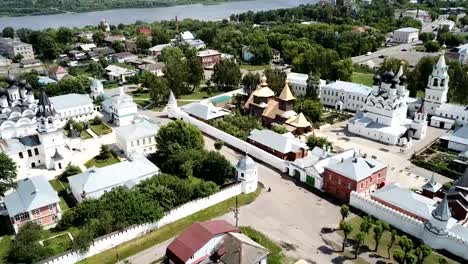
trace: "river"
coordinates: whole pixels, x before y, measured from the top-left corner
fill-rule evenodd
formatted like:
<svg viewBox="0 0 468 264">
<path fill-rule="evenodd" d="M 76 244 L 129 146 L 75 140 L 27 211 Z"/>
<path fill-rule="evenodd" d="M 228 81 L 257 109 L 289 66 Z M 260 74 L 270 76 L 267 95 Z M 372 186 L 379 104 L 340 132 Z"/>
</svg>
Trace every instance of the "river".
<svg viewBox="0 0 468 264">
<path fill-rule="evenodd" d="M 319 0 L 254 0 L 250 1 L 229 2 L 212 5 L 205 5 L 199 4 L 152 8 L 132 9 L 117 9 L 80 13 L 69 13 L 49 15 L 14 17 L 0 17 L 0 29 L 5 27 L 39 29 L 65 27 L 82 27 L 88 25 L 97 25 L 102 19 L 106 19 L 110 24 L 128 24 L 133 23 L 138 20 L 149 22 L 174 19 L 176 15 L 181 19 L 190 18 L 202 20 L 218 20 L 228 18 L 231 14 L 235 14 L 250 11 L 258 11 L 294 7 L 302 4 L 315 3 Z"/>
</svg>

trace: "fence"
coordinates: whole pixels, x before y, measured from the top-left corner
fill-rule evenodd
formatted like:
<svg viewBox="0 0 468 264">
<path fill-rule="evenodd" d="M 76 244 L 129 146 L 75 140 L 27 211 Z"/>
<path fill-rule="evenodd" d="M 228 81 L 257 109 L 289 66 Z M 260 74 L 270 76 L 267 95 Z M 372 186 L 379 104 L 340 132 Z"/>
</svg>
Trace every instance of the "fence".
<svg viewBox="0 0 468 264">
<path fill-rule="evenodd" d="M 74 251 L 68 251 L 40 262 L 40 264 L 72 264 L 93 256 L 107 250 L 141 236 L 152 231 L 202 210 L 240 194 L 242 189 L 242 183 L 238 183 L 222 190 L 219 192 L 207 197 L 192 201 L 172 210 L 157 222 L 131 226 L 122 231 L 118 231 L 95 239 L 87 252 L 81 253 Z"/>
</svg>

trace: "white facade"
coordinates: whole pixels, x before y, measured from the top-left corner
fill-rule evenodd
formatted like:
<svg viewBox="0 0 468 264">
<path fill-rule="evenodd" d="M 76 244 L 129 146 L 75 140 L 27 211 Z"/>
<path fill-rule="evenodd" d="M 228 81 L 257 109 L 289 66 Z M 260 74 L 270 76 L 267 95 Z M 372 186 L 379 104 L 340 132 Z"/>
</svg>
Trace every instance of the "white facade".
<svg viewBox="0 0 468 264">
<path fill-rule="evenodd" d="M 337 81 L 332 83 L 327 84 L 322 87 L 320 93 L 320 100 L 324 106 L 325 105 L 330 106 L 338 110 L 360 111 L 364 108 L 366 99 L 371 92 L 372 88 L 361 84 L 352 83 L 352 82 Z"/>
<path fill-rule="evenodd" d="M 256 191 L 258 183 L 258 175 L 257 166 L 255 162 L 248 156 L 244 156 L 241 160 L 240 159 L 236 167 L 236 174 L 237 180 L 242 182 L 242 192 L 245 194 L 251 193 Z"/>
<path fill-rule="evenodd" d="M 393 39 L 391 39 L 395 42 L 402 43 L 410 43 L 415 42 L 419 40 L 419 30 L 420 29 L 407 27 L 408 28 L 403 28 L 395 30 L 393 33 Z"/>
<path fill-rule="evenodd" d="M 96 114 L 93 102 L 88 95 L 80 94 L 67 94 L 62 96 L 51 97 L 50 100 L 54 106 L 58 116 L 60 119 L 59 126 L 63 127 L 68 120 L 72 119 L 78 122 L 88 121 L 94 118 Z"/>
<path fill-rule="evenodd" d="M 137 104 L 133 102 L 133 98 L 125 93 L 123 87 L 120 87 L 120 91 L 119 95 L 108 98 L 102 103 L 104 111 L 108 113 L 111 117 L 111 122 L 119 126 L 123 126 L 130 125 L 133 121 L 138 110 L 137 108 Z"/>
<path fill-rule="evenodd" d="M 307 92 L 307 85 L 308 75 L 306 74 L 291 72 L 290 71 L 287 75 L 287 81 L 289 86 L 292 90 L 295 96 L 305 96 Z M 326 81 L 321 79 L 320 78 L 319 87 L 319 92 L 318 96 L 320 97 L 320 92 L 323 86 L 326 85 Z"/>
<path fill-rule="evenodd" d="M 0 55 L 0 67 L 2 67 L 10 65 L 12 61 L 9 59 Z"/>
<path fill-rule="evenodd" d="M 0 53 L 4 54 L 10 58 L 11 59 L 15 58 L 18 55 L 22 55 L 23 59 L 34 59 L 34 52 L 32 46 L 32 45 L 25 43 L 21 42 L 21 41 L 8 38 L 0 38 Z"/>
<path fill-rule="evenodd" d="M 362 111 L 358 112 L 354 118 L 348 124 L 348 131 L 356 134 L 392 145 L 408 146 L 413 138 L 418 139 L 425 137 L 427 127 L 426 114 L 423 106 L 417 114 L 416 114 L 413 121 L 407 118 L 409 92 L 406 88 L 406 75 L 405 77 L 401 66 L 397 76 L 392 72 L 385 72 L 381 79 L 379 75 L 374 78 L 374 88 L 372 92 L 365 100 L 365 106 Z"/>
<path fill-rule="evenodd" d="M 156 136 L 159 130 L 160 126 L 143 117 L 139 117 L 134 120 L 132 124 L 125 126 L 115 127 L 116 140 L 117 146 L 124 151 L 127 156 L 129 155 L 136 154 L 147 155 L 156 152 L 157 148 L 156 140 Z"/>
<path fill-rule="evenodd" d="M 100 95 L 104 93 L 104 87 L 101 81 L 98 80 L 93 78 L 91 81 L 90 88 L 91 92 L 90 93 L 91 98 L 94 100 L 96 100 Z"/>
</svg>

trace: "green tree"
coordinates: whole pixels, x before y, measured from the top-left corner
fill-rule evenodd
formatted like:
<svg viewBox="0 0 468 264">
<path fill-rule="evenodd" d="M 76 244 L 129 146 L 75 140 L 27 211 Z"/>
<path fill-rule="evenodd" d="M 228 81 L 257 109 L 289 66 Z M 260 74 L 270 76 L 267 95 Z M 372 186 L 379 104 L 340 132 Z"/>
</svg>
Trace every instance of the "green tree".
<svg viewBox="0 0 468 264">
<path fill-rule="evenodd" d="M 223 185 L 229 179 L 233 177 L 234 173 L 233 168 L 229 161 L 223 156 L 219 153 L 214 151 L 207 152 L 207 154 L 201 165 L 200 171 L 197 171 L 196 174 L 199 178 L 201 178 L 205 180 L 214 182 L 219 185 Z"/>
<path fill-rule="evenodd" d="M 21 62 L 21 60 L 25 57 L 20 53 L 19 53 L 12 59 L 16 62 Z"/>
<path fill-rule="evenodd" d="M 201 81 L 204 77 L 204 72 L 203 67 L 201 61 L 198 57 L 197 55 L 198 51 L 194 48 L 190 48 L 185 51 L 185 55 L 187 64 L 188 72 L 188 83 L 193 87 L 197 87 L 199 86 Z"/>
<path fill-rule="evenodd" d="M 298 100 L 295 105 L 295 111 L 299 113 L 301 112 L 305 115 L 307 119 L 311 120 L 313 122 L 317 122 L 321 120 L 323 112 L 323 106 L 320 101 L 316 100 L 306 99 L 302 99 L 304 100 Z"/>
<path fill-rule="evenodd" d="M 317 74 L 309 73 L 307 81 L 306 93 L 306 97 L 311 99 L 314 100 L 318 100 L 318 99 L 320 95 L 320 76 Z"/>
<path fill-rule="evenodd" d="M 384 61 L 377 72 L 382 73 L 386 71 L 391 71 L 396 74 L 399 70 L 399 69 L 403 64 L 403 69 L 406 74 L 407 71 L 408 63 L 404 60 L 399 59 L 395 58 L 385 58 Z"/>
<path fill-rule="evenodd" d="M 170 37 L 168 33 L 163 29 L 157 28 L 152 31 L 152 45 L 166 44 L 170 42 Z"/>
<path fill-rule="evenodd" d="M 105 37 L 103 32 L 99 31 L 98 32 L 94 32 L 93 35 L 93 42 L 98 46 L 100 46 L 104 44 L 104 41 Z"/>
<path fill-rule="evenodd" d="M 415 66 L 412 72 L 408 77 L 408 88 L 410 92 L 410 96 L 416 96 L 418 90 L 425 90 L 430 74 L 431 74 L 437 58 L 430 57 L 429 55 L 425 57 L 421 58 Z"/>
<path fill-rule="evenodd" d="M 66 167 L 63 173 L 59 176 L 60 180 L 64 181 L 68 181 L 67 177 L 72 176 L 78 174 L 82 172 L 80 168 L 78 166 L 72 165 L 70 162 Z"/>
<path fill-rule="evenodd" d="M 285 86 L 286 80 L 287 77 L 285 72 L 281 70 L 277 69 L 266 69 L 264 73 L 267 79 L 268 85 L 269 83 L 269 88 L 273 90 L 275 94 L 279 95 Z"/>
<path fill-rule="evenodd" d="M 271 128 L 271 130 L 277 133 L 282 134 L 288 133 L 288 129 L 284 126 L 282 125 L 273 125 Z"/>
<path fill-rule="evenodd" d="M 58 43 L 64 44 L 68 44 L 72 42 L 73 40 L 74 35 L 72 30 L 69 28 L 64 27 L 60 27 L 57 31 L 55 35 L 55 38 Z"/>
<path fill-rule="evenodd" d="M 362 232 L 357 233 L 354 240 L 355 240 L 355 258 L 357 259 L 361 247 L 364 243 L 366 235 L 366 233 L 361 231 Z"/>
<path fill-rule="evenodd" d="M 417 262 L 418 264 L 422 264 L 427 257 L 431 255 L 432 251 L 431 247 L 425 244 L 421 244 L 420 246 L 416 248 L 415 253 L 417 257 Z"/>
<path fill-rule="evenodd" d="M 388 258 L 390 258 L 390 251 L 393 246 L 397 241 L 399 239 L 397 235 L 397 231 L 393 229 L 392 231 L 391 229 L 391 236 L 390 241 L 387 246 Z"/>
<path fill-rule="evenodd" d="M 405 235 L 404 235 L 400 237 L 398 244 L 403 251 L 404 253 L 404 260 L 406 260 L 408 255 L 410 253 L 414 246 L 413 241 Z"/>
<path fill-rule="evenodd" d="M 7 254 L 6 259 L 8 263 L 35 263 L 45 258 L 50 254 L 46 248 L 39 244 L 41 237 L 42 228 L 37 224 L 33 222 L 29 222 L 20 228 L 20 229 L 16 237 L 12 242 L 8 250 Z"/>
<path fill-rule="evenodd" d="M 438 41 L 429 41 L 424 44 L 424 49 L 425 47 L 426 52 L 437 52 L 439 51 L 441 47 Z"/>
<path fill-rule="evenodd" d="M 435 39 L 435 34 L 431 32 L 423 32 L 419 34 L 419 40 L 420 40 L 424 43 L 429 42 L 427 41 L 431 41 Z"/>
<path fill-rule="evenodd" d="M 349 216 L 350 211 L 348 206 L 345 204 L 344 204 L 340 206 L 340 213 L 342 217 L 342 221 L 344 221 L 347 216 Z"/>
<path fill-rule="evenodd" d="M 344 237 L 342 245 L 342 252 L 344 252 L 346 242 L 347 242 L 348 237 L 352 231 L 353 230 L 353 226 L 345 221 L 343 220 L 341 221 L 340 222 L 340 229 L 343 231 Z"/>
<path fill-rule="evenodd" d="M 101 145 L 99 154 L 96 157 L 101 160 L 106 160 L 112 157 L 112 154 L 109 146 L 107 145 Z"/>
<path fill-rule="evenodd" d="M 232 115 L 226 116 L 222 119 L 218 119 L 208 122 L 213 126 L 227 133 L 243 140 L 247 140 L 248 137 L 253 129 L 263 129 L 262 123 L 259 119 L 252 116 L 248 115 L 243 116 L 239 114 Z"/>
<path fill-rule="evenodd" d="M 158 152 L 165 157 L 168 157 L 175 153 L 180 153 L 180 151 L 189 150 L 194 149 L 199 150 L 203 149 L 204 145 L 204 141 L 203 136 L 200 130 L 196 127 L 190 124 L 180 120 L 175 121 L 161 127 L 156 138 L 158 148 Z"/>
<path fill-rule="evenodd" d="M 332 143 L 326 138 L 313 135 L 312 135 L 307 138 L 307 142 L 306 143 L 309 148 L 309 149 L 313 149 L 314 147 L 318 147 L 327 149 L 332 147 Z"/>
<path fill-rule="evenodd" d="M 250 95 L 257 87 L 260 81 L 260 75 L 257 73 L 255 73 L 255 74 L 249 71 L 242 79 L 241 83 L 244 87 L 244 89 L 247 95 Z"/>
<path fill-rule="evenodd" d="M 100 77 L 104 76 L 105 72 L 106 72 L 102 65 L 99 63 L 92 60 L 91 60 L 88 65 L 87 72 L 92 73 L 92 76 L 96 78 L 100 78 Z"/>
<path fill-rule="evenodd" d="M 94 236 L 95 236 L 94 231 L 89 225 L 86 226 L 81 228 L 78 234 L 74 237 L 72 245 L 72 250 L 77 251 L 81 253 L 83 253 L 87 252 L 92 243 Z"/>
<path fill-rule="evenodd" d="M 156 106 L 159 106 L 160 102 L 165 99 L 168 93 L 168 85 L 166 79 L 162 78 L 161 78 L 150 72 L 145 71 L 142 75 L 140 79 L 141 82 L 144 87 L 148 88 L 150 97 Z"/>
<path fill-rule="evenodd" d="M 220 150 L 221 150 L 224 145 L 224 142 L 220 140 L 216 140 L 214 144 L 215 149 L 219 151 Z"/>
<path fill-rule="evenodd" d="M 160 59 L 165 62 L 166 66 L 163 71 L 164 71 L 164 75 L 167 82 L 168 88 L 172 90 L 176 95 L 187 93 L 187 85 L 189 73 L 189 70 L 186 62 L 181 59 L 185 56 L 184 55 L 181 49 L 177 47 L 172 47 L 163 49 Z"/>
<path fill-rule="evenodd" d="M 2 37 L 7 38 L 14 38 L 15 34 L 15 30 L 11 27 L 4 27 L 2 33 Z"/>
<path fill-rule="evenodd" d="M 371 220 L 368 216 L 364 216 L 360 225 L 360 231 L 365 233 L 368 234 L 372 226 L 372 224 Z"/>
<path fill-rule="evenodd" d="M 4 153 L 2 153 L 4 152 L 0 153 L 0 195 L 2 195 L 8 190 L 11 188 L 15 188 L 16 186 L 15 179 L 16 181 L 17 171 L 15 162 Z"/>
<path fill-rule="evenodd" d="M 438 262 L 440 264 L 448 264 L 448 262 L 446 258 L 444 257 L 439 257 Z"/>
<path fill-rule="evenodd" d="M 393 258 L 396 262 L 400 264 L 404 264 L 405 262 L 405 252 L 403 250 L 397 249 L 395 250 L 394 250 L 393 254 Z"/>
<path fill-rule="evenodd" d="M 148 50 L 150 47 L 151 49 L 151 43 L 145 36 L 140 34 L 140 35 L 137 36 L 136 43 L 137 48 L 140 52 Z"/>
<path fill-rule="evenodd" d="M 215 65 L 213 70 L 213 74 L 211 78 L 212 82 L 216 84 L 219 89 L 226 91 L 232 90 L 238 88 L 239 84 L 241 80 L 242 76 L 239 65 L 235 61 L 231 60 L 224 60 L 219 63 Z"/>
<path fill-rule="evenodd" d="M 381 238 L 385 230 L 381 223 L 379 221 L 373 228 L 375 244 L 376 244 L 374 252 L 375 251 L 377 251 L 380 243 Z"/>
<path fill-rule="evenodd" d="M 121 52 L 125 51 L 126 48 L 124 42 L 122 41 L 116 41 L 112 43 L 112 49 L 113 49 L 117 52 Z"/>
<path fill-rule="evenodd" d="M 42 33 L 39 35 L 38 42 L 38 50 L 44 60 L 53 60 L 57 58 L 60 52 L 60 51 L 55 40 L 50 34 L 46 33 Z"/>
</svg>

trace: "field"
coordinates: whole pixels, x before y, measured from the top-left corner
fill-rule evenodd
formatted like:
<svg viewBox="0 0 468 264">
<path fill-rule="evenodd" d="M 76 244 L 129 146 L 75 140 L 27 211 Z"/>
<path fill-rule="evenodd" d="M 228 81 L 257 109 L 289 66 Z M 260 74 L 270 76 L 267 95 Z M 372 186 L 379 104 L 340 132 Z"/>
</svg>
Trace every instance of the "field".
<svg viewBox="0 0 468 264">
<path fill-rule="evenodd" d="M 96 167 L 99 168 L 104 167 L 120 162 L 120 160 L 116 157 L 112 155 L 111 158 L 106 159 L 104 160 L 100 160 L 95 157 L 92 159 L 86 162 L 85 165 L 88 168 L 92 167 Z"/>
<path fill-rule="evenodd" d="M 110 127 L 103 123 L 102 123 L 98 125 L 91 125 L 90 123 L 89 127 L 93 132 L 99 136 L 102 135 L 108 134 L 112 132 L 112 129 Z"/>
<path fill-rule="evenodd" d="M 373 74 L 371 73 L 353 72 L 351 78 L 351 82 L 356 83 L 362 84 L 367 86 L 372 87 L 373 81 Z"/>
<path fill-rule="evenodd" d="M 417 166 L 424 168 L 455 180 L 461 176 L 464 170 L 457 170 L 457 166 L 453 166 L 452 162 L 457 156 L 458 153 L 453 151 L 448 150 L 445 146 L 443 146 L 439 143 L 435 143 L 416 156 L 412 157 L 411 162 Z"/>
</svg>

